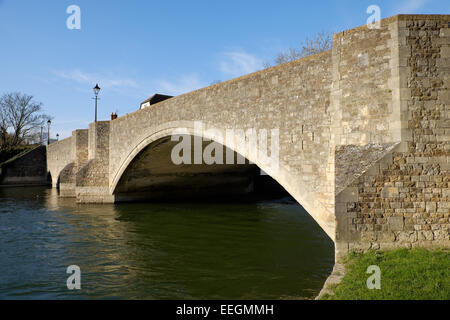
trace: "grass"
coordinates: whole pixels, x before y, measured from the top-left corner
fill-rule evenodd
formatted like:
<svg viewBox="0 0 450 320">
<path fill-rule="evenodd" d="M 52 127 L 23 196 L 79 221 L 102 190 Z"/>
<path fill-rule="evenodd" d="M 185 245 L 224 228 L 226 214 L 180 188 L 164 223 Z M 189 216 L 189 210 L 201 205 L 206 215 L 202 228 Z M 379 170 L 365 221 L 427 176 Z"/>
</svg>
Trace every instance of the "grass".
<svg viewBox="0 0 450 320">
<path fill-rule="evenodd" d="M 324 295 L 321 299 L 338 300 L 450 300 L 450 252 L 446 250 L 436 250 L 414 249 L 410 250 L 401 249 L 392 251 L 376 252 L 371 251 L 363 254 L 351 253 L 344 261 L 347 270 L 342 282 L 332 288 L 334 295 Z M 381 271 L 381 288 L 371 290 L 367 288 L 366 281 L 372 275 L 365 272 L 370 265 L 378 265 Z"/>
</svg>

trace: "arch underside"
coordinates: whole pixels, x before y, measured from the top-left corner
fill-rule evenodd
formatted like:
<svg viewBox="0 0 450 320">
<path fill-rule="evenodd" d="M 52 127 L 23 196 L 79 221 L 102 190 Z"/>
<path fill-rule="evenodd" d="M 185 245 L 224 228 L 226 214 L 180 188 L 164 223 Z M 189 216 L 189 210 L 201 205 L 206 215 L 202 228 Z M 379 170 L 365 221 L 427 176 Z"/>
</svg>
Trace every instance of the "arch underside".
<svg viewBox="0 0 450 320">
<path fill-rule="evenodd" d="M 164 137 L 152 143 L 137 155 L 124 172 L 115 189 L 114 194 L 117 201 L 170 200 L 199 200 L 203 201 L 216 200 L 234 200 L 238 198 L 245 199 L 249 196 L 279 197 L 287 194 L 273 179 L 266 175 L 262 175 L 259 168 L 235 152 L 221 145 L 217 144 L 220 148 L 219 154 L 223 155 L 221 164 L 194 163 L 194 148 L 191 148 L 189 158 L 190 162 L 176 165 L 171 159 L 172 151 L 179 142 L 171 141 L 171 137 Z M 212 142 L 203 141 L 201 151 Z M 232 155 L 233 161 L 226 162 L 226 154 Z M 183 136 L 183 140 L 195 140 L 193 136 Z"/>
<path fill-rule="evenodd" d="M 52 186 L 56 188 L 59 188 L 61 181 L 61 176 L 65 176 L 65 172 L 70 171 L 73 166 L 74 162 L 69 162 L 57 168 L 49 168 L 48 170 L 48 174 L 51 178 Z"/>
<path fill-rule="evenodd" d="M 254 178 L 260 175 L 260 169 L 267 173 L 274 180 L 301 205 L 302 205 L 333 241 L 335 237 L 335 222 L 334 215 L 323 207 L 306 188 L 290 171 L 289 167 L 280 161 L 279 169 L 275 172 L 264 163 L 259 162 L 246 148 L 242 149 L 224 144 L 224 157 L 228 148 L 235 152 L 235 158 L 239 153 L 247 160 L 245 165 L 228 165 L 224 164 L 214 165 L 174 165 L 171 160 L 171 150 L 176 143 L 170 138 L 174 131 L 182 127 L 186 128 L 186 135 L 201 137 L 206 140 L 216 141 L 213 135 L 207 135 L 206 131 L 196 132 L 194 124 L 185 121 L 173 123 L 165 124 L 155 128 L 150 128 L 138 143 L 132 147 L 127 156 L 116 170 L 110 173 L 110 194 L 115 196 L 116 201 L 126 201 L 136 199 L 170 198 L 172 194 L 183 195 L 187 198 L 196 197 L 200 194 L 204 197 L 219 195 L 233 195 L 251 193 L 254 189 Z"/>
</svg>

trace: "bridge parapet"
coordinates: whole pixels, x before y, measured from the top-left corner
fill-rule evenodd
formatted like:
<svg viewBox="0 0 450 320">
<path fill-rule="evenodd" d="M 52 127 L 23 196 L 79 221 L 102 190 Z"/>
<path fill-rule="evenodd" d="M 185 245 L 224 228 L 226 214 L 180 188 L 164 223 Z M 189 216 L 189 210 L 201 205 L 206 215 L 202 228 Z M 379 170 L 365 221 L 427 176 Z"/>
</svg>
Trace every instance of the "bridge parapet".
<svg viewBox="0 0 450 320">
<path fill-rule="evenodd" d="M 88 131 L 87 129 L 84 129 L 80 130 L 75 130 L 72 134 L 73 149 L 75 153 L 75 167 L 80 168 L 86 164 L 88 159 Z"/>
<path fill-rule="evenodd" d="M 388 19 L 381 20 L 379 29 L 370 29 L 364 26 L 342 32 L 334 35 L 333 42 L 333 67 L 332 71 L 333 83 L 331 94 L 331 112 L 333 140 L 336 145 L 361 145 L 373 143 L 388 143 L 401 141 L 400 102 L 399 90 L 400 86 L 399 71 L 400 50 L 399 35 L 399 15 Z"/>
</svg>

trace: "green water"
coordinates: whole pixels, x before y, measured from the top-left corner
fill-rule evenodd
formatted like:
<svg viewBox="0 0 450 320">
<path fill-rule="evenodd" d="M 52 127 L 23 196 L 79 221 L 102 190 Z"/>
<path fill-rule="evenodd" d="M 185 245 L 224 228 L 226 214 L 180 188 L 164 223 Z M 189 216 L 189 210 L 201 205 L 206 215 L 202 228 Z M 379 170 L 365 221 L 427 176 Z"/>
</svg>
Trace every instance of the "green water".
<svg viewBox="0 0 450 320">
<path fill-rule="evenodd" d="M 318 293 L 332 268 L 334 259 L 333 243 L 300 205 L 287 199 L 249 204 L 132 204 L 110 205 L 77 205 L 73 199 L 59 199 L 54 190 L 43 188 L 0 188 L 0 299 L 299 299 L 312 298 Z M 68 265 L 78 265 L 81 270 L 81 290 L 69 291 L 66 285 Z"/>
</svg>

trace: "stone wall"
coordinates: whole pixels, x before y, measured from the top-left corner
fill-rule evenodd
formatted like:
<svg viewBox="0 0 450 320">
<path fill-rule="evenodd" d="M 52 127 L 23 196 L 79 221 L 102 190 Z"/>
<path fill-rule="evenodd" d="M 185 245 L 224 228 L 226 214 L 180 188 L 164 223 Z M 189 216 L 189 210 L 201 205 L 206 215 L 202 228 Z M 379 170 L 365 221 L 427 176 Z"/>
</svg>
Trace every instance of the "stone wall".
<svg viewBox="0 0 450 320">
<path fill-rule="evenodd" d="M 398 47 L 396 26 L 398 17 L 382 20 L 380 29 L 370 29 L 366 26 L 344 31 L 335 35 L 333 39 L 333 80 L 331 114 L 333 139 L 336 145 L 379 143 L 400 141 L 399 113 L 395 110 L 394 98 L 398 84 L 398 55 L 396 51 Z"/>
<path fill-rule="evenodd" d="M 88 153 L 88 130 L 76 130 L 72 132 L 72 148 L 74 156 L 73 162 L 67 164 L 61 172 L 59 178 L 59 184 L 60 196 L 65 197 L 75 197 L 76 177 L 76 173 L 87 163 Z"/>
<path fill-rule="evenodd" d="M 48 183 L 47 178 L 47 172 L 46 167 L 47 163 L 46 158 L 46 146 L 40 146 L 31 150 L 20 156 L 14 158 L 2 164 L 0 168 L 0 185 L 44 185 Z"/>
<path fill-rule="evenodd" d="M 75 130 L 72 134 L 73 140 L 72 138 L 73 145 L 72 147 L 75 151 L 75 167 L 80 168 L 86 164 L 88 160 L 88 138 L 89 130 Z"/>
<path fill-rule="evenodd" d="M 449 187 L 450 175 L 449 169 L 450 157 L 450 53 L 450 16 L 400 16 L 397 22 L 398 39 L 400 56 L 399 63 L 399 111 L 401 127 L 401 143 L 358 178 L 336 197 L 336 214 L 338 222 L 336 239 L 342 252 L 350 250 L 385 249 L 416 246 L 427 247 L 450 247 L 450 191 Z"/>
</svg>

